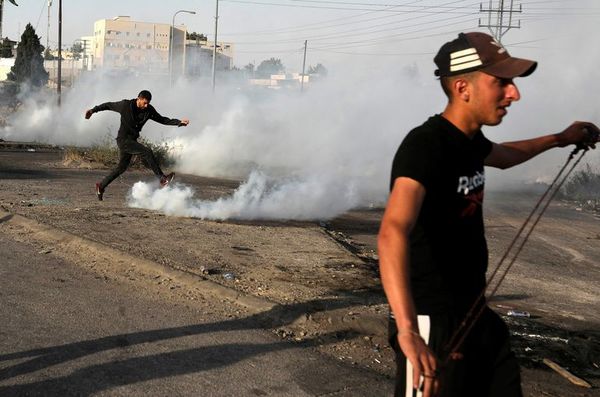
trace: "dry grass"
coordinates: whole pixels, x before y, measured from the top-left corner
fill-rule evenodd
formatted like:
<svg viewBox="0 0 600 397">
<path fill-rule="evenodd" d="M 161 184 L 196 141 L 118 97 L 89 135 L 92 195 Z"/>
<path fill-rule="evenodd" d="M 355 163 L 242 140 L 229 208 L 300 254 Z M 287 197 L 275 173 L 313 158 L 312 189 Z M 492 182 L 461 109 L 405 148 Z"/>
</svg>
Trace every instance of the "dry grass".
<svg viewBox="0 0 600 397">
<path fill-rule="evenodd" d="M 600 211 L 600 172 L 592 167 L 587 163 L 583 168 L 575 172 L 566 183 L 563 187 L 560 193 L 561 198 L 567 200 L 576 202 L 584 208 L 595 211 Z"/>
<path fill-rule="evenodd" d="M 74 147 L 66 147 L 63 153 L 63 162 L 66 166 L 75 164 L 80 165 L 113 167 L 119 162 L 119 151 L 112 137 L 108 136 L 102 140 L 88 148 Z M 171 153 L 172 149 L 167 143 L 161 143 L 157 144 L 142 138 L 139 142 L 151 148 L 158 162 L 161 167 L 168 167 L 174 165 L 174 160 Z M 142 160 L 139 156 L 135 156 L 130 167 L 139 168 L 144 167 Z"/>
</svg>

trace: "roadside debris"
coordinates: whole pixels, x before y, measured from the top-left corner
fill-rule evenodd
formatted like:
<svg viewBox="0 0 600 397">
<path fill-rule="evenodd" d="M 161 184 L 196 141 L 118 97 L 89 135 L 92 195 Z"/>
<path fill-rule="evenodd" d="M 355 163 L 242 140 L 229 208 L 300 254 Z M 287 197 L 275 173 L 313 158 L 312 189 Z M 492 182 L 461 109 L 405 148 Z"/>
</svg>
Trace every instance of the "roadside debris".
<svg viewBox="0 0 600 397">
<path fill-rule="evenodd" d="M 222 274 L 223 278 L 227 280 L 235 280 L 235 274 L 231 272 L 227 272 Z"/>
<path fill-rule="evenodd" d="M 514 317 L 522 317 L 527 318 L 531 317 L 530 313 L 526 311 L 514 310 L 510 310 L 507 312 L 507 316 Z"/>
<path fill-rule="evenodd" d="M 517 336 L 519 336 L 526 339 L 535 340 L 555 342 L 558 342 L 567 344 L 569 343 L 569 339 L 561 338 L 562 337 L 544 335 L 536 334 L 524 333 L 522 332 L 512 331 L 511 334 Z"/>
<path fill-rule="evenodd" d="M 591 384 L 584 380 L 574 375 L 559 365 L 548 358 L 544 358 L 542 362 L 575 385 L 587 388 L 592 388 Z"/>
</svg>

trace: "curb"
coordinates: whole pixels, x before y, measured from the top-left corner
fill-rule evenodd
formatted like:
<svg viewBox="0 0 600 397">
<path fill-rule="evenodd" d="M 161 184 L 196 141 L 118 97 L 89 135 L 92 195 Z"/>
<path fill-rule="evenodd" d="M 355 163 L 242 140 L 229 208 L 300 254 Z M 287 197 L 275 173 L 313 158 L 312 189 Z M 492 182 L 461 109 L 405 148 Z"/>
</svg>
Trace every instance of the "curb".
<svg viewBox="0 0 600 397">
<path fill-rule="evenodd" d="M 163 276 L 190 287 L 198 288 L 201 292 L 218 298 L 230 300 L 255 312 L 268 311 L 279 305 L 269 300 L 252 296 L 203 278 L 190 272 L 173 268 L 145 259 L 128 254 L 108 246 L 35 221 L 20 215 L 0 211 L 0 223 L 4 223 L 18 226 L 30 232 L 33 239 L 44 242 L 81 256 L 98 257 L 104 261 L 108 261 L 155 275 Z"/>
<path fill-rule="evenodd" d="M 275 318 L 284 315 L 278 308 L 286 310 L 284 306 L 264 298 L 257 297 L 217 283 L 191 272 L 163 265 L 156 262 L 131 255 L 101 243 L 65 231 L 22 216 L 0 210 L 0 222 L 20 227 L 30 233 L 32 239 L 60 248 L 69 253 L 90 258 L 98 258 L 98 262 L 110 262 L 124 269 L 131 268 L 145 273 L 151 276 L 159 276 L 168 278 L 175 282 L 197 289 L 200 293 L 220 299 L 225 299 L 244 307 L 250 311 L 256 313 L 272 311 Z M 321 313 L 330 312 L 330 323 L 334 326 L 341 327 L 366 335 L 387 335 L 387 317 L 372 315 L 364 315 L 359 318 L 351 318 L 334 310 L 322 310 L 316 310 Z M 302 321 L 306 314 L 290 314 L 294 317 L 290 322 Z"/>
</svg>

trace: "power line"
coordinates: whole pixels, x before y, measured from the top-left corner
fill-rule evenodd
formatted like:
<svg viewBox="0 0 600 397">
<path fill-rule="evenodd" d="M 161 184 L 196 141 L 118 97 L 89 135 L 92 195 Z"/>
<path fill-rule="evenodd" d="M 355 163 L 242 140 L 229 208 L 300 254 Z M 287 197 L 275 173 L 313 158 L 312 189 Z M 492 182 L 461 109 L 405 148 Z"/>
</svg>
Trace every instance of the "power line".
<svg viewBox="0 0 600 397">
<path fill-rule="evenodd" d="M 390 9 L 388 4 L 382 7 L 389 7 L 384 9 L 360 8 L 341 7 L 323 6 L 301 5 L 268 2 L 264 2 L 247 0 L 221 0 L 225 2 L 245 4 L 249 4 L 286 7 L 301 8 L 318 9 L 335 10 L 358 11 L 384 12 L 395 13 L 404 13 L 409 12 L 400 10 L 398 11 Z M 427 11 L 434 8 L 438 8 L 438 6 L 423 6 L 424 10 L 419 10 L 416 12 L 435 14 L 439 11 Z M 451 12 L 449 11 L 443 11 L 446 12 Z"/>
<path fill-rule="evenodd" d="M 351 48 L 379 45 L 394 42 L 403 42 L 409 40 L 416 40 L 455 32 L 455 29 L 449 32 L 445 31 L 441 33 L 434 33 L 426 35 L 420 35 L 406 38 L 405 36 L 408 36 L 426 31 L 431 31 L 430 27 L 417 30 L 390 35 L 368 40 L 360 40 L 343 44 L 334 44 L 327 46 L 327 45 L 317 48 L 324 49 L 333 47 L 342 48 Z M 444 27 L 463 24 L 467 21 L 458 21 L 450 24 L 445 24 Z M 457 31 L 463 31 L 466 29 L 462 28 Z"/>
<path fill-rule="evenodd" d="M 399 53 L 388 53 L 380 52 L 374 53 L 352 52 L 347 52 L 334 49 L 320 48 L 313 48 L 314 51 L 318 51 L 336 53 L 340 54 L 355 55 L 380 55 L 387 56 L 385 55 L 394 56 L 405 56 L 434 55 L 436 52 L 427 52 L 417 53 L 413 52 Z M 464 29 L 456 29 L 454 30 L 441 32 L 425 35 L 421 35 L 413 37 L 409 37 L 402 40 L 403 41 L 417 40 L 425 38 L 438 37 L 443 36 L 447 36 L 451 34 L 456 34 L 464 31 Z"/>
<path fill-rule="evenodd" d="M 299 31 L 310 30 L 319 29 L 324 29 L 334 27 L 343 26 L 356 23 L 362 23 L 377 20 L 391 18 L 395 17 L 397 15 L 385 15 L 367 19 L 358 22 L 348 21 L 350 19 L 360 18 L 360 17 L 371 14 L 376 13 L 376 11 L 369 11 L 361 14 L 336 18 L 324 21 L 309 24 L 276 29 L 252 32 L 232 33 L 227 34 L 228 36 L 251 35 L 258 35 L 278 33 L 291 33 Z M 331 22 L 341 21 L 340 20 L 346 21 L 339 24 L 326 25 Z M 410 4 L 422 2 L 426 0 L 415 0 Z M 395 8 L 400 6 L 393 6 L 389 8 Z M 324 26 L 319 27 L 319 25 L 324 25 Z"/>
<path fill-rule="evenodd" d="M 352 36 L 363 35 L 361 36 L 373 35 L 384 32 L 395 31 L 402 29 L 407 29 L 415 25 L 406 25 L 387 28 L 383 28 L 384 26 L 397 25 L 408 22 L 431 17 L 431 15 L 414 15 L 414 12 L 408 12 L 409 16 L 400 20 L 395 20 L 390 22 L 368 26 L 361 28 L 353 28 L 349 30 L 339 30 L 326 34 L 316 34 L 299 36 L 277 40 L 243 42 L 245 41 L 236 41 L 237 44 L 255 45 L 270 44 L 276 44 L 295 43 L 307 39 L 314 41 L 321 41 L 339 38 L 347 38 L 349 32 Z M 449 20 L 473 16 L 476 12 L 471 12 L 458 15 L 452 15 L 449 17 L 420 23 L 416 26 L 435 24 L 439 24 Z M 464 3 L 465 0 L 455 1 L 447 2 L 438 6 L 449 8 L 464 8 L 455 5 L 458 3 Z M 477 3 L 472 3 L 470 5 L 472 9 Z M 382 18 L 372 18 L 366 21 Z M 385 18 L 391 17 L 386 14 Z M 338 24 L 341 26 L 348 24 Z M 393 15 L 392 17 L 397 17 L 397 15 Z"/>
<path fill-rule="evenodd" d="M 37 32 L 40 21 L 44 10 L 45 10 L 46 6 L 46 0 L 42 0 L 42 7 L 35 27 L 36 32 Z"/>
<path fill-rule="evenodd" d="M 409 21 L 416 21 L 423 18 L 431 17 L 430 13 L 423 15 L 415 10 L 404 12 L 400 15 L 413 14 L 409 17 L 381 24 L 372 25 L 359 29 L 337 31 L 323 35 L 305 36 L 301 38 L 321 43 L 311 47 L 314 51 L 354 55 L 379 54 L 387 56 L 400 56 L 410 54 L 406 52 L 399 53 L 377 52 L 355 52 L 343 51 L 353 48 L 375 47 L 390 42 L 394 43 L 417 40 L 429 37 L 440 36 L 463 31 L 464 28 L 450 30 L 446 29 L 442 32 L 434 32 L 428 35 L 418 34 L 422 31 L 429 32 L 436 29 L 445 28 L 454 25 L 463 25 L 468 22 L 474 22 L 477 12 L 475 6 L 480 3 L 469 2 L 468 7 L 465 0 L 447 2 L 436 6 L 425 6 L 431 9 L 440 8 L 453 10 L 472 9 L 473 11 L 467 13 L 463 12 L 447 16 L 448 12 L 442 14 L 446 17 L 407 25 L 405 23 Z M 300 42 L 300 38 L 296 39 L 287 39 L 266 41 L 236 42 L 242 45 L 264 46 Z M 291 49 L 236 51 L 240 53 L 299 53 L 298 48 Z M 362 36 L 361 40 L 350 41 L 346 40 L 336 42 L 335 39 L 348 38 L 348 33 L 352 33 L 353 37 Z M 387 32 L 397 32 L 397 33 L 374 37 L 367 37 Z M 379 20 L 383 17 L 378 17 L 357 22 L 362 23 L 374 20 Z M 421 28 L 402 32 L 397 31 L 410 29 L 416 27 Z M 335 26 L 344 26 L 349 23 L 335 24 Z M 405 25 L 382 28 L 386 26 L 404 24 Z M 390 18 L 387 14 L 384 18 Z M 447 23 L 454 20 L 457 22 Z M 390 17 L 398 16 L 395 14 Z M 328 40 L 331 42 L 322 42 Z"/>
<path fill-rule="evenodd" d="M 374 26 L 372 26 L 362 29 L 355 29 L 339 31 L 326 35 L 303 36 L 303 38 L 315 41 L 320 41 L 341 38 L 347 38 L 349 32 L 354 36 L 360 35 L 364 37 L 364 36 L 393 31 L 397 31 L 401 29 L 405 29 L 417 26 L 421 26 L 433 24 L 442 24 L 445 22 L 461 18 L 472 17 L 477 13 L 473 12 L 466 15 L 454 15 L 449 17 L 425 22 L 421 22 L 408 25 L 396 26 L 397 27 L 377 29 L 379 27 L 390 25 L 397 25 L 403 23 L 417 20 L 423 18 L 423 16 L 417 16 Z M 235 42 L 238 44 L 254 45 L 261 44 L 280 44 L 297 42 L 301 40 L 301 36 L 297 38 L 289 38 L 265 42 Z M 369 31 L 371 29 L 375 29 L 377 30 Z"/>
</svg>

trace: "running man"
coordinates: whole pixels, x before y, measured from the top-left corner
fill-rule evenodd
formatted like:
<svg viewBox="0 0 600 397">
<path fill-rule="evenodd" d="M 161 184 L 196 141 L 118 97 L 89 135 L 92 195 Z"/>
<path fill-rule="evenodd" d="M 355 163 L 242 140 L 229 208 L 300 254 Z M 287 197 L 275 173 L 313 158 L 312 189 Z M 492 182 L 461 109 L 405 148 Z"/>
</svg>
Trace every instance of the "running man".
<svg viewBox="0 0 600 397">
<path fill-rule="evenodd" d="M 394 158 L 391 176 L 391 193 L 382 221 L 378 238 L 381 279 L 390 307 L 390 341 L 397 355 L 396 396 L 522 397 L 518 362 L 510 349 L 508 329 L 504 321 L 487 306 L 458 351 L 448 351 L 448 342 L 486 286 L 488 256 L 482 211 L 485 179 L 484 165 L 504 169 L 524 162 L 549 149 L 575 144 L 593 148 L 598 139 L 598 128 L 592 123 L 577 121 L 561 132 L 536 138 L 499 144 L 489 141 L 481 131 L 482 126 L 494 126 L 500 124 L 510 105 L 521 97 L 513 78 L 529 76 L 537 66 L 537 62 L 511 57 L 502 45 L 485 33 L 461 33 L 456 39 L 443 45 L 434 59 L 442 88 L 448 99 L 444 112 L 431 117 L 405 137 Z"/>
<path fill-rule="evenodd" d="M 141 155 L 145 165 L 152 170 L 159 179 L 161 187 L 165 186 L 174 178 L 174 173 L 165 175 L 161 169 L 151 149 L 137 141 L 140 135 L 140 131 L 149 119 L 164 125 L 185 126 L 189 124 L 189 119 L 171 119 L 160 115 L 150 103 L 152 96 L 149 91 L 144 90 L 139 93 L 137 98 L 131 99 L 126 99 L 116 102 L 106 102 L 86 111 L 84 118 L 88 119 L 96 112 L 108 110 L 120 113 L 120 125 L 116 139 L 119 150 L 119 164 L 100 182 L 96 183 L 96 192 L 98 199 L 102 202 L 104 192 L 107 186 L 127 169 L 131 161 L 133 155 Z"/>
</svg>

